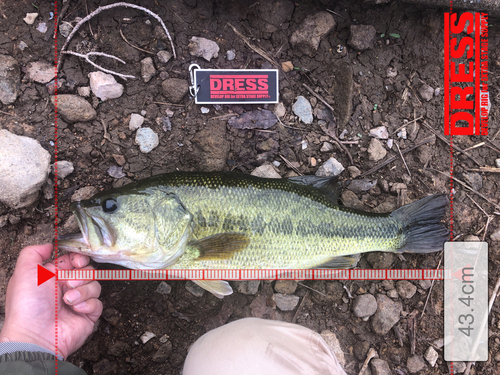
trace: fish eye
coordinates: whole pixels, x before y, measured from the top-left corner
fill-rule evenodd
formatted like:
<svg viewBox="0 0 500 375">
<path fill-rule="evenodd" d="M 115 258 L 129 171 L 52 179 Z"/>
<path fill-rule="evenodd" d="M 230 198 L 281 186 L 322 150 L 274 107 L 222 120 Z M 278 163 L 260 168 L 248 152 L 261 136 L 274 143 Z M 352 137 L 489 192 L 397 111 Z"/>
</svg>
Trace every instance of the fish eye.
<svg viewBox="0 0 500 375">
<path fill-rule="evenodd" d="M 107 198 L 107 199 L 103 201 L 102 206 L 103 211 L 106 213 L 113 213 L 118 209 L 118 205 L 115 198 Z"/>
</svg>

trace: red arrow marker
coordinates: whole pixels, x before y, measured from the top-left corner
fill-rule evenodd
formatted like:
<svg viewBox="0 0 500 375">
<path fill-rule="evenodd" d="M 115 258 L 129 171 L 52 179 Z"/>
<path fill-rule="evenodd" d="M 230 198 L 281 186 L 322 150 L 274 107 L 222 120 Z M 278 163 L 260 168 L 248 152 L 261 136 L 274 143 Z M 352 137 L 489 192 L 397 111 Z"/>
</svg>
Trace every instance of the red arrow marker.
<svg viewBox="0 0 500 375">
<path fill-rule="evenodd" d="M 37 286 L 41 285 L 42 284 L 53 277 L 57 276 L 52 272 L 46 269 L 40 265 L 38 265 L 38 271 L 37 269 L 38 277 L 38 282 Z"/>
</svg>

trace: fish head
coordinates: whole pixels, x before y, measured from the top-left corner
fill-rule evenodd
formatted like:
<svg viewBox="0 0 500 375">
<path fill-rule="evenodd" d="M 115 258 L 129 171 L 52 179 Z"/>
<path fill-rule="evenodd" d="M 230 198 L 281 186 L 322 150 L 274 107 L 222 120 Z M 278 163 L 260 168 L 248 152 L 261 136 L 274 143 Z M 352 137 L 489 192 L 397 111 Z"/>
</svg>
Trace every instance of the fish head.
<svg viewBox="0 0 500 375">
<path fill-rule="evenodd" d="M 118 264 L 133 269 L 161 269 L 173 264 L 184 253 L 189 238 L 192 232 L 192 216 L 183 205 L 177 195 L 157 187 L 151 187 L 141 190 L 136 190 L 123 194 L 120 190 L 100 193 L 87 200 L 74 202 L 69 206 L 75 216 L 81 233 L 61 237 L 59 243 L 60 249 L 89 256 L 97 262 Z"/>
</svg>

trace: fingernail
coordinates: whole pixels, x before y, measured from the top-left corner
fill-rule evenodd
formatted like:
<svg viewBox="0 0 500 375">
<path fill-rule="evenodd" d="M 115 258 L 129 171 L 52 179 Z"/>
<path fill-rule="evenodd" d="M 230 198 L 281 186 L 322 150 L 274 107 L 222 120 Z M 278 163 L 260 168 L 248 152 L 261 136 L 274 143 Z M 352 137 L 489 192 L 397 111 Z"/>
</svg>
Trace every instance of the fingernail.
<svg viewBox="0 0 500 375">
<path fill-rule="evenodd" d="M 80 286 L 84 283 L 83 282 L 82 280 L 71 280 L 73 281 L 68 281 L 68 284 L 71 288 L 75 288 Z"/>
<path fill-rule="evenodd" d="M 74 305 L 74 308 L 78 310 L 82 309 L 86 306 L 86 302 L 84 301 L 82 302 L 81 302 L 76 305 Z"/>
<path fill-rule="evenodd" d="M 81 293 L 77 290 L 72 290 L 68 292 L 67 292 L 65 296 L 65 299 L 70 303 L 68 304 L 72 304 L 75 302 L 81 297 Z"/>
</svg>

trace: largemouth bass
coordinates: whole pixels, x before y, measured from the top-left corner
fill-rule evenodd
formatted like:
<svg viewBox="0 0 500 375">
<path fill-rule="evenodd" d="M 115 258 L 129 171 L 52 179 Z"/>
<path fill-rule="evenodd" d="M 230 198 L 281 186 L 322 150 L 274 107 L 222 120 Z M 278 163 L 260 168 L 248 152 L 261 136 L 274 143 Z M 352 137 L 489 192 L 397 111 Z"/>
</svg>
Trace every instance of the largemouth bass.
<svg viewBox="0 0 500 375">
<path fill-rule="evenodd" d="M 173 173 L 157 176 L 116 189 L 100 193 L 88 200 L 72 203 L 70 207 L 77 219 L 81 233 L 63 237 L 59 241 L 59 249 L 88 255 L 96 261 L 116 264 L 135 269 L 273 269 L 348 268 L 356 265 L 360 253 L 376 251 L 427 253 L 442 250 L 449 232 L 440 221 L 444 215 L 448 201 L 444 194 L 430 196 L 402 207 L 391 213 L 381 214 L 370 213 L 337 205 L 331 178 L 308 176 L 285 179 L 266 179 L 245 175 L 217 173 Z M 203 287 L 219 297 L 233 292 L 226 281 L 196 281 Z"/>
</svg>

